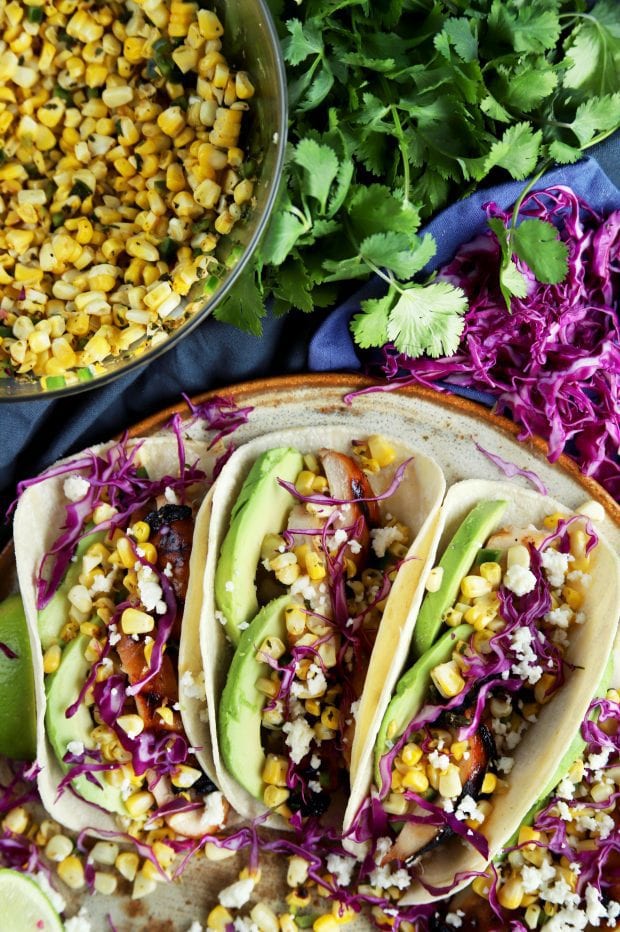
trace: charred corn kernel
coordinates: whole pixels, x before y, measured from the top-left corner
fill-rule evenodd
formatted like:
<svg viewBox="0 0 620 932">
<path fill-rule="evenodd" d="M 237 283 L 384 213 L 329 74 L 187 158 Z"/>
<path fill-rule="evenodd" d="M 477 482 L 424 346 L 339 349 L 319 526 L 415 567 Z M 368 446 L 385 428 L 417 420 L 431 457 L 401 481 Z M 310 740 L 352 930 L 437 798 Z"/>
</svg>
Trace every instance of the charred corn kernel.
<svg viewBox="0 0 620 932">
<path fill-rule="evenodd" d="M 128 882 L 133 882 L 136 876 L 139 864 L 139 856 L 134 852 L 121 852 L 117 857 L 114 863 L 116 869 Z"/>
<path fill-rule="evenodd" d="M 472 883 L 472 889 L 477 895 L 483 898 L 488 899 L 491 882 L 489 878 L 485 875 L 480 876 L 475 878 Z"/>
<path fill-rule="evenodd" d="M 476 598 L 490 593 L 492 589 L 490 582 L 482 577 L 471 575 L 465 577 L 461 582 L 461 592 L 465 598 L 470 599 Z"/>
<path fill-rule="evenodd" d="M 543 674 L 543 675 L 534 687 L 534 695 L 536 702 L 542 705 L 550 700 L 556 683 L 556 677 L 552 674 Z"/>
<path fill-rule="evenodd" d="M 277 661 L 286 651 L 286 647 L 280 638 L 272 636 L 265 639 L 259 649 L 259 653 L 269 657 Z"/>
<path fill-rule="evenodd" d="M 119 855 L 118 845 L 112 842 L 98 841 L 90 851 L 89 855 L 92 860 L 99 864 L 110 866 L 114 865 Z"/>
<path fill-rule="evenodd" d="M 132 543 L 128 538 L 123 536 L 117 541 L 117 551 L 122 565 L 128 569 L 133 569 L 137 558 Z"/>
<path fill-rule="evenodd" d="M 340 718 L 338 709 L 332 706 L 328 706 L 321 714 L 321 723 L 327 728 L 334 731 L 338 728 Z"/>
<path fill-rule="evenodd" d="M 250 917 L 260 932 L 279 932 L 279 924 L 278 919 L 274 911 L 265 903 L 259 901 L 250 911 Z"/>
<path fill-rule="evenodd" d="M 444 772 L 439 774 L 438 783 L 438 787 L 440 795 L 447 798 L 452 798 L 457 796 L 461 793 L 462 785 L 460 774 L 458 768 L 453 764 L 449 764 L 447 768 Z"/>
<path fill-rule="evenodd" d="M 129 796 L 125 801 L 125 805 L 130 815 L 133 819 L 138 819 L 144 816 L 152 807 L 154 803 L 154 797 L 149 791 L 140 791 Z"/>
<path fill-rule="evenodd" d="M 281 932 L 298 932 L 298 927 L 296 923 L 292 914 L 287 913 L 279 915 L 279 924 Z"/>
<path fill-rule="evenodd" d="M 543 523 L 544 527 L 550 530 L 555 530 L 559 522 L 566 519 L 566 516 L 561 513 L 557 512 L 551 514 L 547 516 L 543 519 Z"/>
<path fill-rule="evenodd" d="M 17 834 L 24 834 L 28 826 L 29 818 L 26 810 L 22 807 L 15 807 L 8 812 L 2 822 L 2 826 L 4 830 Z"/>
<path fill-rule="evenodd" d="M 564 586 L 562 590 L 562 595 L 565 601 L 573 611 L 577 611 L 582 607 L 584 598 L 583 594 L 574 588 L 569 586 Z"/>
<path fill-rule="evenodd" d="M 152 616 L 145 612 L 132 608 L 128 608 L 123 611 L 121 618 L 121 627 L 124 634 L 137 634 L 148 633 L 154 629 L 154 620 Z"/>
<path fill-rule="evenodd" d="M 423 793 L 427 791 L 429 787 L 429 780 L 427 776 L 421 768 L 413 768 L 408 770 L 401 776 L 400 785 L 405 788 L 412 790 L 417 793 Z"/>
<path fill-rule="evenodd" d="M 61 649 L 59 645 L 55 644 L 50 646 L 46 651 L 43 658 L 43 666 L 45 674 L 50 674 L 56 672 L 59 668 L 61 657 Z"/>
<path fill-rule="evenodd" d="M 411 742 L 402 747 L 401 758 L 406 765 L 410 767 L 415 766 L 421 760 L 423 752 L 419 745 Z"/>
<path fill-rule="evenodd" d="M 376 461 L 380 468 L 384 468 L 392 463 L 396 457 L 396 453 L 391 443 L 386 438 L 378 434 L 368 436 L 367 443 L 371 458 Z"/>
<path fill-rule="evenodd" d="M 528 548 L 521 544 L 520 544 L 509 547 L 507 553 L 507 567 L 510 568 L 512 566 L 517 565 L 529 569 L 530 565 L 530 556 Z"/>
<path fill-rule="evenodd" d="M 144 872 L 144 868 L 136 874 L 132 890 L 132 900 L 141 899 L 151 895 L 156 890 L 158 881 Z M 150 862 L 146 862 L 144 866 L 150 865 Z"/>
<path fill-rule="evenodd" d="M 131 528 L 132 535 L 138 543 L 145 543 L 148 541 L 151 531 L 150 525 L 144 521 L 137 521 Z"/>
<path fill-rule="evenodd" d="M 518 909 L 521 904 L 524 894 L 523 885 L 520 879 L 511 876 L 500 888 L 498 892 L 498 899 L 500 903 L 505 909 L 510 910 Z"/>
<path fill-rule="evenodd" d="M 485 562 L 480 565 L 479 570 L 482 577 L 490 583 L 493 588 L 499 587 L 502 575 L 501 566 L 496 562 Z"/>
<path fill-rule="evenodd" d="M 529 929 L 533 930 L 537 929 L 541 912 L 541 908 L 538 904 L 533 904 L 528 906 L 525 912 L 524 919 L 526 925 Z"/>
<path fill-rule="evenodd" d="M 484 777 L 483 782 L 481 788 L 481 793 L 486 794 L 491 794 L 495 791 L 497 784 L 497 778 L 495 774 L 491 773 L 486 773 Z"/>
<path fill-rule="evenodd" d="M 158 556 L 156 547 L 152 543 L 146 542 L 141 545 L 139 549 L 140 553 L 139 555 L 146 559 L 149 564 L 156 564 Z"/>
<path fill-rule="evenodd" d="M 92 519 L 94 524 L 97 525 L 101 524 L 109 520 L 115 516 L 118 510 L 114 506 L 104 503 L 96 507 L 93 512 Z"/>
<path fill-rule="evenodd" d="M 310 551 L 306 556 L 306 570 L 311 580 L 316 581 L 323 579 L 326 575 L 326 567 L 321 557 L 316 553 Z"/>
<path fill-rule="evenodd" d="M 85 887 L 85 876 L 83 864 L 75 855 L 70 855 L 60 862 L 57 869 L 58 875 L 63 882 L 72 889 L 77 890 Z"/>
<path fill-rule="evenodd" d="M 48 842 L 44 850 L 47 857 L 51 860 L 57 862 L 64 861 L 72 853 L 74 845 L 71 839 L 61 834 L 55 834 Z"/>
<path fill-rule="evenodd" d="M 443 620 L 448 626 L 452 627 L 456 627 L 462 623 L 463 619 L 463 613 L 455 608 L 451 608 L 446 611 L 443 616 Z"/>
<path fill-rule="evenodd" d="M 438 592 L 442 584 L 444 571 L 442 567 L 436 566 L 430 572 L 425 584 L 425 589 L 429 592 Z"/>
<path fill-rule="evenodd" d="M 295 855 L 288 860 L 287 879 L 288 886 L 293 888 L 301 886 L 307 881 L 308 875 L 308 863 L 305 858 Z"/>
<path fill-rule="evenodd" d="M 206 859 L 214 862 L 226 860 L 235 856 L 236 852 L 223 846 L 218 845 L 213 842 L 207 842 L 204 850 Z"/>
<path fill-rule="evenodd" d="M 212 909 L 207 918 L 206 924 L 208 929 L 214 932 L 225 932 L 233 924 L 233 916 L 226 908 L 221 905 L 218 905 Z"/>
<path fill-rule="evenodd" d="M 386 812 L 398 816 L 403 816 L 408 810 L 408 801 L 402 793 L 390 793 L 383 803 L 383 807 Z"/>
<path fill-rule="evenodd" d="M 286 787 L 286 777 L 288 769 L 288 762 L 286 758 L 271 754 L 267 754 L 266 761 L 262 774 L 263 781 L 268 784 L 280 787 Z"/>
<path fill-rule="evenodd" d="M 104 895 L 113 895 L 116 891 L 118 883 L 117 879 L 113 874 L 97 871 L 95 872 L 94 885 L 95 891 Z"/>
<path fill-rule="evenodd" d="M 79 611 L 86 613 L 92 609 L 92 599 L 86 587 L 78 584 L 72 587 L 67 594 L 68 601 Z"/>
<path fill-rule="evenodd" d="M 598 782 L 591 787 L 590 794 L 594 802 L 598 803 L 603 802 L 610 798 L 610 797 L 615 790 L 614 784 L 610 783 Z"/>
<path fill-rule="evenodd" d="M 279 690 L 278 684 L 269 678 L 263 677 L 257 679 L 255 684 L 258 691 L 262 694 L 270 698 L 274 698 L 277 697 Z"/>
<path fill-rule="evenodd" d="M 142 732 L 144 728 L 144 721 L 138 714 L 128 714 L 120 716 L 117 720 L 118 726 L 124 730 L 130 737 L 134 738 Z"/>
<path fill-rule="evenodd" d="M 173 711 L 170 707 L 166 706 L 161 706 L 156 709 L 157 714 L 163 721 L 167 726 L 172 727 L 174 723 L 174 715 Z"/>
<path fill-rule="evenodd" d="M 306 887 L 302 885 L 296 890 L 291 891 L 285 898 L 287 903 L 293 911 L 305 908 L 310 904 L 311 898 L 309 893 Z"/>
<path fill-rule="evenodd" d="M 318 917 L 314 922 L 312 927 L 315 932 L 336 932 L 339 927 L 338 919 L 332 914 L 325 914 Z"/>
<path fill-rule="evenodd" d="M 264 791 L 263 797 L 265 805 L 269 808 L 276 808 L 285 803 L 289 796 L 289 791 L 287 789 L 273 785 L 267 785 Z"/>
<path fill-rule="evenodd" d="M 298 475 L 295 482 L 295 487 L 298 492 L 303 495 L 310 495 L 313 490 L 313 484 L 316 477 L 315 473 L 308 470 L 302 470 Z"/>
<path fill-rule="evenodd" d="M 456 662 L 454 660 L 438 665 L 431 671 L 431 677 L 436 687 L 445 698 L 451 698 L 459 694 L 465 686 L 465 682 L 460 673 Z"/>
</svg>

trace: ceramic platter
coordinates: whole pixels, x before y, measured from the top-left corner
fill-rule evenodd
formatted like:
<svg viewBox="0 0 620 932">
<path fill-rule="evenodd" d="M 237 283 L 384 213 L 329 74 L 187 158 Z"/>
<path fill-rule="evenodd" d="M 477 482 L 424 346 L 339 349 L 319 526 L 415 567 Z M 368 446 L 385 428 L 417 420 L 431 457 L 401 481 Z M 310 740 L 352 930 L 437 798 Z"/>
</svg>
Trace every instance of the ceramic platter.
<svg viewBox="0 0 620 932">
<path fill-rule="evenodd" d="M 517 430 L 510 422 L 469 401 L 433 391 L 415 388 L 356 396 L 348 405 L 343 396 L 373 384 L 369 379 L 348 375 L 308 375 L 273 379 L 234 386 L 201 396 L 198 401 L 216 394 L 230 396 L 241 406 L 253 406 L 248 422 L 232 436 L 236 445 L 277 428 L 329 424 L 350 425 L 355 436 L 376 433 L 391 435 L 435 458 L 443 469 L 448 484 L 467 478 L 503 479 L 497 468 L 476 448 L 476 444 L 518 466 L 535 472 L 553 496 L 573 508 L 594 497 L 608 510 L 607 537 L 620 550 L 620 506 L 592 480 L 582 476 L 571 461 L 563 457 L 552 466 L 545 457 L 545 444 L 539 440 L 523 443 L 517 440 Z M 71 901 L 73 913 L 84 903 L 93 931 L 110 930 L 109 916 L 118 932 L 185 932 L 195 919 L 204 926 L 209 911 L 217 902 L 217 892 L 236 878 L 245 861 L 243 856 L 215 864 L 200 855 L 190 864 L 179 883 L 159 886 L 154 896 L 133 902 L 128 894 L 111 897 L 83 895 Z M 286 893 L 285 866 L 274 859 L 261 859 L 263 874 L 256 896 L 281 906 Z M 133 437 L 158 431 L 176 410 L 187 414 L 187 406 L 181 404 L 144 420 L 130 430 Z M 6 595 L 14 585 L 13 554 L 8 547 L 0 558 L 0 595 Z M 362 917 L 347 929 L 371 929 L 370 921 Z M 528 487 L 527 481 L 517 477 L 514 484 Z"/>
</svg>

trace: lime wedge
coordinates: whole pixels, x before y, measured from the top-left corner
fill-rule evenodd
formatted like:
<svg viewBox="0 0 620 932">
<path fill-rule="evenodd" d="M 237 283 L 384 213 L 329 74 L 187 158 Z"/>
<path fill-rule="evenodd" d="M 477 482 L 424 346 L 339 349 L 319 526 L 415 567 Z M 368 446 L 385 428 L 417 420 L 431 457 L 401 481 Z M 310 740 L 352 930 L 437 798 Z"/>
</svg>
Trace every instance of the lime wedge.
<svg viewBox="0 0 620 932">
<path fill-rule="evenodd" d="M 17 594 L 0 603 L 0 755 L 17 760 L 33 760 L 36 753 L 36 728 L 34 686 L 31 651 L 27 625 L 21 601 Z"/>
<path fill-rule="evenodd" d="M 2 918 L 1 925 L 3 932 L 63 932 L 63 923 L 48 899 L 35 882 L 19 872 L 3 868 L 0 872 L 0 904 L 2 904 Z"/>
</svg>

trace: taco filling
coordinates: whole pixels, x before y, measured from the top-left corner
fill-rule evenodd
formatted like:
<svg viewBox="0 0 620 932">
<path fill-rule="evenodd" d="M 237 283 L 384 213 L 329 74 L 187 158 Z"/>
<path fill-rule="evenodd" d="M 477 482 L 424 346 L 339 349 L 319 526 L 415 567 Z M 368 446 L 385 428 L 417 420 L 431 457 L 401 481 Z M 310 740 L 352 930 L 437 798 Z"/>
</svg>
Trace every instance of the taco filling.
<svg viewBox="0 0 620 932">
<path fill-rule="evenodd" d="M 57 788 L 57 798 L 71 792 L 92 806 L 115 814 L 121 828 L 133 834 L 142 829 L 166 825 L 173 835 L 201 837 L 225 822 L 228 806 L 199 765 L 184 729 L 179 696 L 178 660 L 182 618 L 187 591 L 195 514 L 207 484 L 203 471 L 177 463 L 178 474 L 150 479 L 149 474 L 149 440 L 132 445 L 125 442 L 57 468 L 54 475 L 66 473 L 62 486 L 66 516 L 65 529 L 43 558 L 39 574 L 38 627 L 42 646 L 46 697 L 45 732 L 64 775 Z"/>
<path fill-rule="evenodd" d="M 256 579 L 258 613 L 244 628 L 229 671 L 219 709 L 219 739 L 226 768 L 251 795 L 298 827 L 305 818 L 323 816 L 338 793 L 346 792 L 358 708 L 370 656 L 393 581 L 411 542 L 411 529 L 390 511 L 390 498 L 402 481 L 409 460 L 396 465 L 396 450 L 381 436 L 351 443 L 350 453 L 324 449 L 295 462 L 291 480 L 277 483 L 288 493 L 279 531 L 262 536 Z M 266 457 L 273 458 L 277 451 L 269 451 L 255 464 L 237 500 L 243 502 Z M 220 609 L 218 619 L 227 626 L 226 613 Z M 228 535 L 234 534 L 236 508 Z"/>
<path fill-rule="evenodd" d="M 597 538 L 586 515 L 545 517 L 542 528 L 506 528 L 491 535 L 470 570 L 459 581 L 457 598 L 443 613 L 443 624 L 449 628 L 402 678 L 383 720 L 375 750 L 375 779 L 381 804 L 382 863 L 397 860 L 409 868 L 423 870 L 424 858 L 451 837 L 459 836 L 486 858 L 489 852 L 484 827 L 509 786 L 519 744 L 538 717 L 543 706 L 552 700 L 572 672 L 564 657 L 574 629 L 586 620 L 581 608 L 590 579 L 589 571 L 596 557 Z"/>
</svg>

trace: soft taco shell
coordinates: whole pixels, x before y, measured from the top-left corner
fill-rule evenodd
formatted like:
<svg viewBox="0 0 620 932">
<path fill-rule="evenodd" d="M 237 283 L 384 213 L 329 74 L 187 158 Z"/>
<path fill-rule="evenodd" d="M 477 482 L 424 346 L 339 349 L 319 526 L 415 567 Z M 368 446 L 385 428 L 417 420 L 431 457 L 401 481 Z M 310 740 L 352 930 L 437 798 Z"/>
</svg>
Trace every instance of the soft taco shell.
<svg viewBox="0 0 620 932">
<path fill-rule="evenodd" d="M 552 785 L 557 766 L 570 744 L 579 725 L 585 717 L 613 647 L 620 613 L 620 561 L 596 524 L 599 541 L 582 610 L 586 615 L 585 624 L 573 626 L 565 660 L 576 667 L 555 697 L 542 708 L 537 721 L 526 733 L 515 751 L 508 792 L 498 798 L 493 810 L 485 822 L 484 834 L 489 844 L 489 860 L 485 859 L 471 847 L 454 838 L 439 846 L 424 859 L 421 874 L 426 884 L 449 889 L 458 873 L 483 870 L 517 830 L 527 812 L 536 802 L 544 788 Z M 541 529 L 544 517 L 552 513 L 573 514 L 553 498 L 508 483 L 483 480 L 465 480 L 450 487 L 441 510 L 437 555 L 442 553 L 465 516 L 479 501 L 504 499 L 509 502 L 498 526 L 525 528 L 531 524 Z M 366 746 L 358 780 L 345 817 L 345 828 L 350 825 L 369 791 L 372 781 L 374 746 L 371 740 Z M 400 902 L 406 906 L 436 900 L 419 882 L 414 882 Z M 393 688 L 385 688 L 377 711 L 380 722 L 392 697 Z M 454 886 L 453 893 L 470 882 L 466 879 Z"/>
<path fill-rule="evenodd" d="M 388 487 L 397 465 L 412 457 L 402 482 L 389 501 L 389 511 L 405 522 L 411 529 L 414 541 L 392 588 L 379 630 L 371 661 L 372 676 L 368 677 L 361 697 L 351 755 L 351 785 L 355 782 L 363 750 L 375 728 L 375 707 L 387 679 L 391 690 L 395 684 L 394 662 L 398 670 L 406 658 L 412 626 L 430 566 L 429 555 L 433 551 L 438 530 L 438 509 L 445 490 L 445 480 L 439 467 L 432 459 L 390 439 L 398 456 L 392 467 L 382 471 L 381 488 L 375 487 L 377 493 Z M 293 429 L 265 435 L 242 446 L 234 453 L 220 474 L 214 488 L 202 606 L 201 638 L 215 771 L 218 785 L 234 808 L 247 819 L 264 816 L 267 810 L 263 804 L 248 793 L 226 770 L 219 751 L 217 715 L 219 699 L 224 688 L 233 652 L 222 625 L 217 621 L 214 585 L 215 571 L 222 543 L 229 527 L 230 515 L 242 485 L 253 463 L 260 454 L 275 447 L 292 446 L 304 454 L 315 453 L 324 448 L 349 453 L 352 440 L 358 435 L 348 427 L 327 425 L 320 428 Z M 264 824 L 286 829 L 287 823 L 278 816 L 269 816 Z"/>
<path fill-rule="evenodd" d="M 66 517 L 63 486 L 67 474 L 45 479 L 29 487 L 21 496 L 14 518 L 14 544 L 20 591 L 28 624 L 31 646 L 35 687 L 37 744 L 38 787 L 43 805 L 53 818 L 69 829 L 79 831 L 88 828 L 92 833 L 120 831 L 114 815 L 82 799 L 68 789 L 57 799 L 57 791 L 64 772 L 47 738 L 45 728 L 46 699 L 42 651 L 38 628 L 38 611 L 36 606 L 37 574 L 42 558 L 59 536 Z M 132 440 L 131 445 L 141 444 L 140 459 L 151 479 L 178 474 L 178 449 L 176 437 L 172 436 Z M 200 609 L 190 581 L 183 619 L 179 659 L 199 654 L 196 618 Z M 192 703 L 183 711 L 184 697 L 180 690 L 182 717 L 191 743 L 204 734 L 204 727 Z M 213 457 L 202 444 L 185 441 L 186 458 L 207 472 L 211 469 Z M 204 550 L 199 543 L 196 554 L 193 545 L 190 572 L 202 577 Z M 208 742 L 202 741 L 199 761 L 212 780 L 213 769 L 210 759 Z M 86 452 L 103 453 L 115 444 L 97 445 Z M 82 458 L 83 453 L 60 461 L 57 465 Z M 205 489 L 196 488 L 197 497 L 204 494 Z"/>
</svg>

